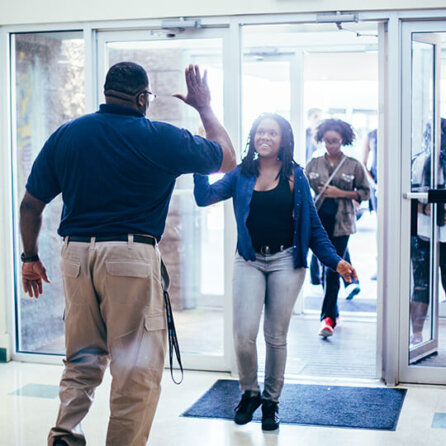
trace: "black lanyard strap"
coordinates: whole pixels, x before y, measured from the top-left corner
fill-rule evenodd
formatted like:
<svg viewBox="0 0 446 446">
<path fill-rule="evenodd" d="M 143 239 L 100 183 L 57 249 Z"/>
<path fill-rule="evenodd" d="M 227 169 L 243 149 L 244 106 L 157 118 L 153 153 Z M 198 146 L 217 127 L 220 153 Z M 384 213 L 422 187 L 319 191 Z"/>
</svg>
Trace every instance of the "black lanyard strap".
<svg viewBox="0 0 446 446">
<path fill-rule="evenodd" d="M 168 289 L 170 281 L 166 266 L 161 259 L 161 273 L 163 290 L 167 321 L 168 336 L 169 348 L 169 352 L 170 370 L 172 379 L 175 384 L 181 384 L 184 376 L 182 363 L 181 360 L 180 350 L 175 327 L 172 309 L 168 292 Z M 178 382 L 175 378 L 173 374 L 173 356 L 174 350 L 181 374 L 181 378 Z"/>
<path fill-rule="evenodd" d="M 169 351 L 170 369 L 172 379 L 175 384 L 181 384 L 184 375 L 179 346 L 175 327 L 171 305 L 168 292 L 164 289 L 164 298 L 166 310 L 168 330 Z M 177 382 L 173 374 L 173 350 L 174 349 L 177 360 L 181 373 L 181 379 Z"/>
</svg>

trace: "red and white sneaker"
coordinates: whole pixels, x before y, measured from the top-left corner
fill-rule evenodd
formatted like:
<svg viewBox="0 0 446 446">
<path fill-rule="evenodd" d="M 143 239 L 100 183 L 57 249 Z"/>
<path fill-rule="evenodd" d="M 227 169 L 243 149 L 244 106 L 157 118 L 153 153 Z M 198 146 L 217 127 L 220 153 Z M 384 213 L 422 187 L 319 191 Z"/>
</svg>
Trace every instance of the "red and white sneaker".
<svg viewBox="0 0 446 446">
<path fill-rule="evenodd" d="M 332 336 L 334 332 L 334 324 L 333 320 L 329 317 L 325 317 L 327 318 L 323 319 L 319 333 L 319 336 L 321 336 L 325 338 L 328 337 Z"/>
</svg>

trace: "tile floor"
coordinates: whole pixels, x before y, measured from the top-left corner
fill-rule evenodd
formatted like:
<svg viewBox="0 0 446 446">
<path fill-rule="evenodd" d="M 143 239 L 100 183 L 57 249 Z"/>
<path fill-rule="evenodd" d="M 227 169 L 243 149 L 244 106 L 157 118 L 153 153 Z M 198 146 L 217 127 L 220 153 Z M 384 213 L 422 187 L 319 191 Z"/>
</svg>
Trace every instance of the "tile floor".
<svg viewBox="0 0 446 446">
<path fill-rule="evenodd" d="M 186 371 L 184 383 L 176 387 L 166 370 L 163 380 L 163 390 L 148 445 L 153 446 L 305 446 L 356 446 L 387 445 L 418 446 L 442 446 L 446 444 L 446 386 L 406 386 L 408 390 L 396 431 L 385 431 L 282 425 L 279 431 L 271 433 L 262 433 L 259 423 L 251 423 L 245 426 L 236 426 L 233 421 L 185 418 L 178 416 L 196 401 L 218 378 L 230 378 L 228 374 Z M 55 418 L 58 406 L 57 385 L 63 366 L 13 362 L 0 364 L 0 446 L 45 446 L 47 433 Z M 84 423 L 84 429 L 89 445 L 99 446 L 104 444 L 108 414 L 108 392 L 111 378 L 107 374 L 103 384 L 98 390 L 91 410 Z M 330 383 L 329 378 L 320 378 L 313 383 Z M 362 385 L 382 385 L 371 381 Z"/>
</svg>

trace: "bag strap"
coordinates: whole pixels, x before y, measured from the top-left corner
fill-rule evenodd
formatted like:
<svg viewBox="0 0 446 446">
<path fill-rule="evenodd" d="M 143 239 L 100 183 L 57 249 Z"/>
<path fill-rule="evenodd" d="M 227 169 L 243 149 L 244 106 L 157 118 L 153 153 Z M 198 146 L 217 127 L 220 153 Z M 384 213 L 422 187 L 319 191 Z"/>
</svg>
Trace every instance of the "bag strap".
<svg viewBox="0 0 446 446">
<path fill-rule="evenodd" d="M 161 273 L 162 283 L 166 312 L 168 333 L 169 351 L 170 371 L 172 379 L 175 384 L 180 384 L 183 380 L 184 375 L 179 345 L 176 332 L 173 315 L 172 309 L 168 292 L 168 288 L 170 283 L 170 279 L 168 274 L 167 269 L 162 259 L 161 260 Z M 181 379 L 177 382 L 173 374 L 173 352 L 175 351 L 176 358 L 180 369 L 181 375 Z"/>
<path fill-rule="evenodd" d="M 318 209 L 319 209 L 322 204 L 323 200 L 320 203 L 318 207 L 317 205 L 319 201 L 323 196 L 323 195 L 327 188 L 330 184 L 334 177 L 337 173 L 347 157 L 345 155 L 340 162 L 338 164 L 335 169 L 330 176 L 325 184 L 322 189 L 316 197 L 315 196 L 314 202 Z"/>
</svg>

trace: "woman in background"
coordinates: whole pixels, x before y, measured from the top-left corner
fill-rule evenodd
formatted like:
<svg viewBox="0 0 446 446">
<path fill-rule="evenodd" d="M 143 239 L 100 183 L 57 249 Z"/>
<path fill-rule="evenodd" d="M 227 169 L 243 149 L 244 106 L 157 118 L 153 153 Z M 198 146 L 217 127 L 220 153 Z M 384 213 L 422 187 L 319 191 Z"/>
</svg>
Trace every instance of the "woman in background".
<svg viewBox="0 0 446 446">
<path fill-rule="evenodd" d="M 325 143 L 326 153 L 319 157 L 314 158 L 307 164 L 306 171 L 310 184 L 316 195 L 315 200 L 317 211 L 323 226 L 340 257 L 344 258 L 348 244 L 349 236 L 356 231 L 356 215 L 353 200 L 359 203 L 364 200 L 368 200 L 370 195 L 370 188 L 364 167 L 359 161 L 343 154 L 342 147 L 352 145 L 355 135 L 350 124 L 338 119 L 326 119 L 320 123 L 316 130 L 315 141 Z M 324 298 L 321 313 L 322 324 L 318 335 L 325 337 L 332 336 L 336 325 L 339 314 L 337 302 L 340 285 L 338 272 L 332 269 L 325 268 L 324 275 Z"/>
</svg>

